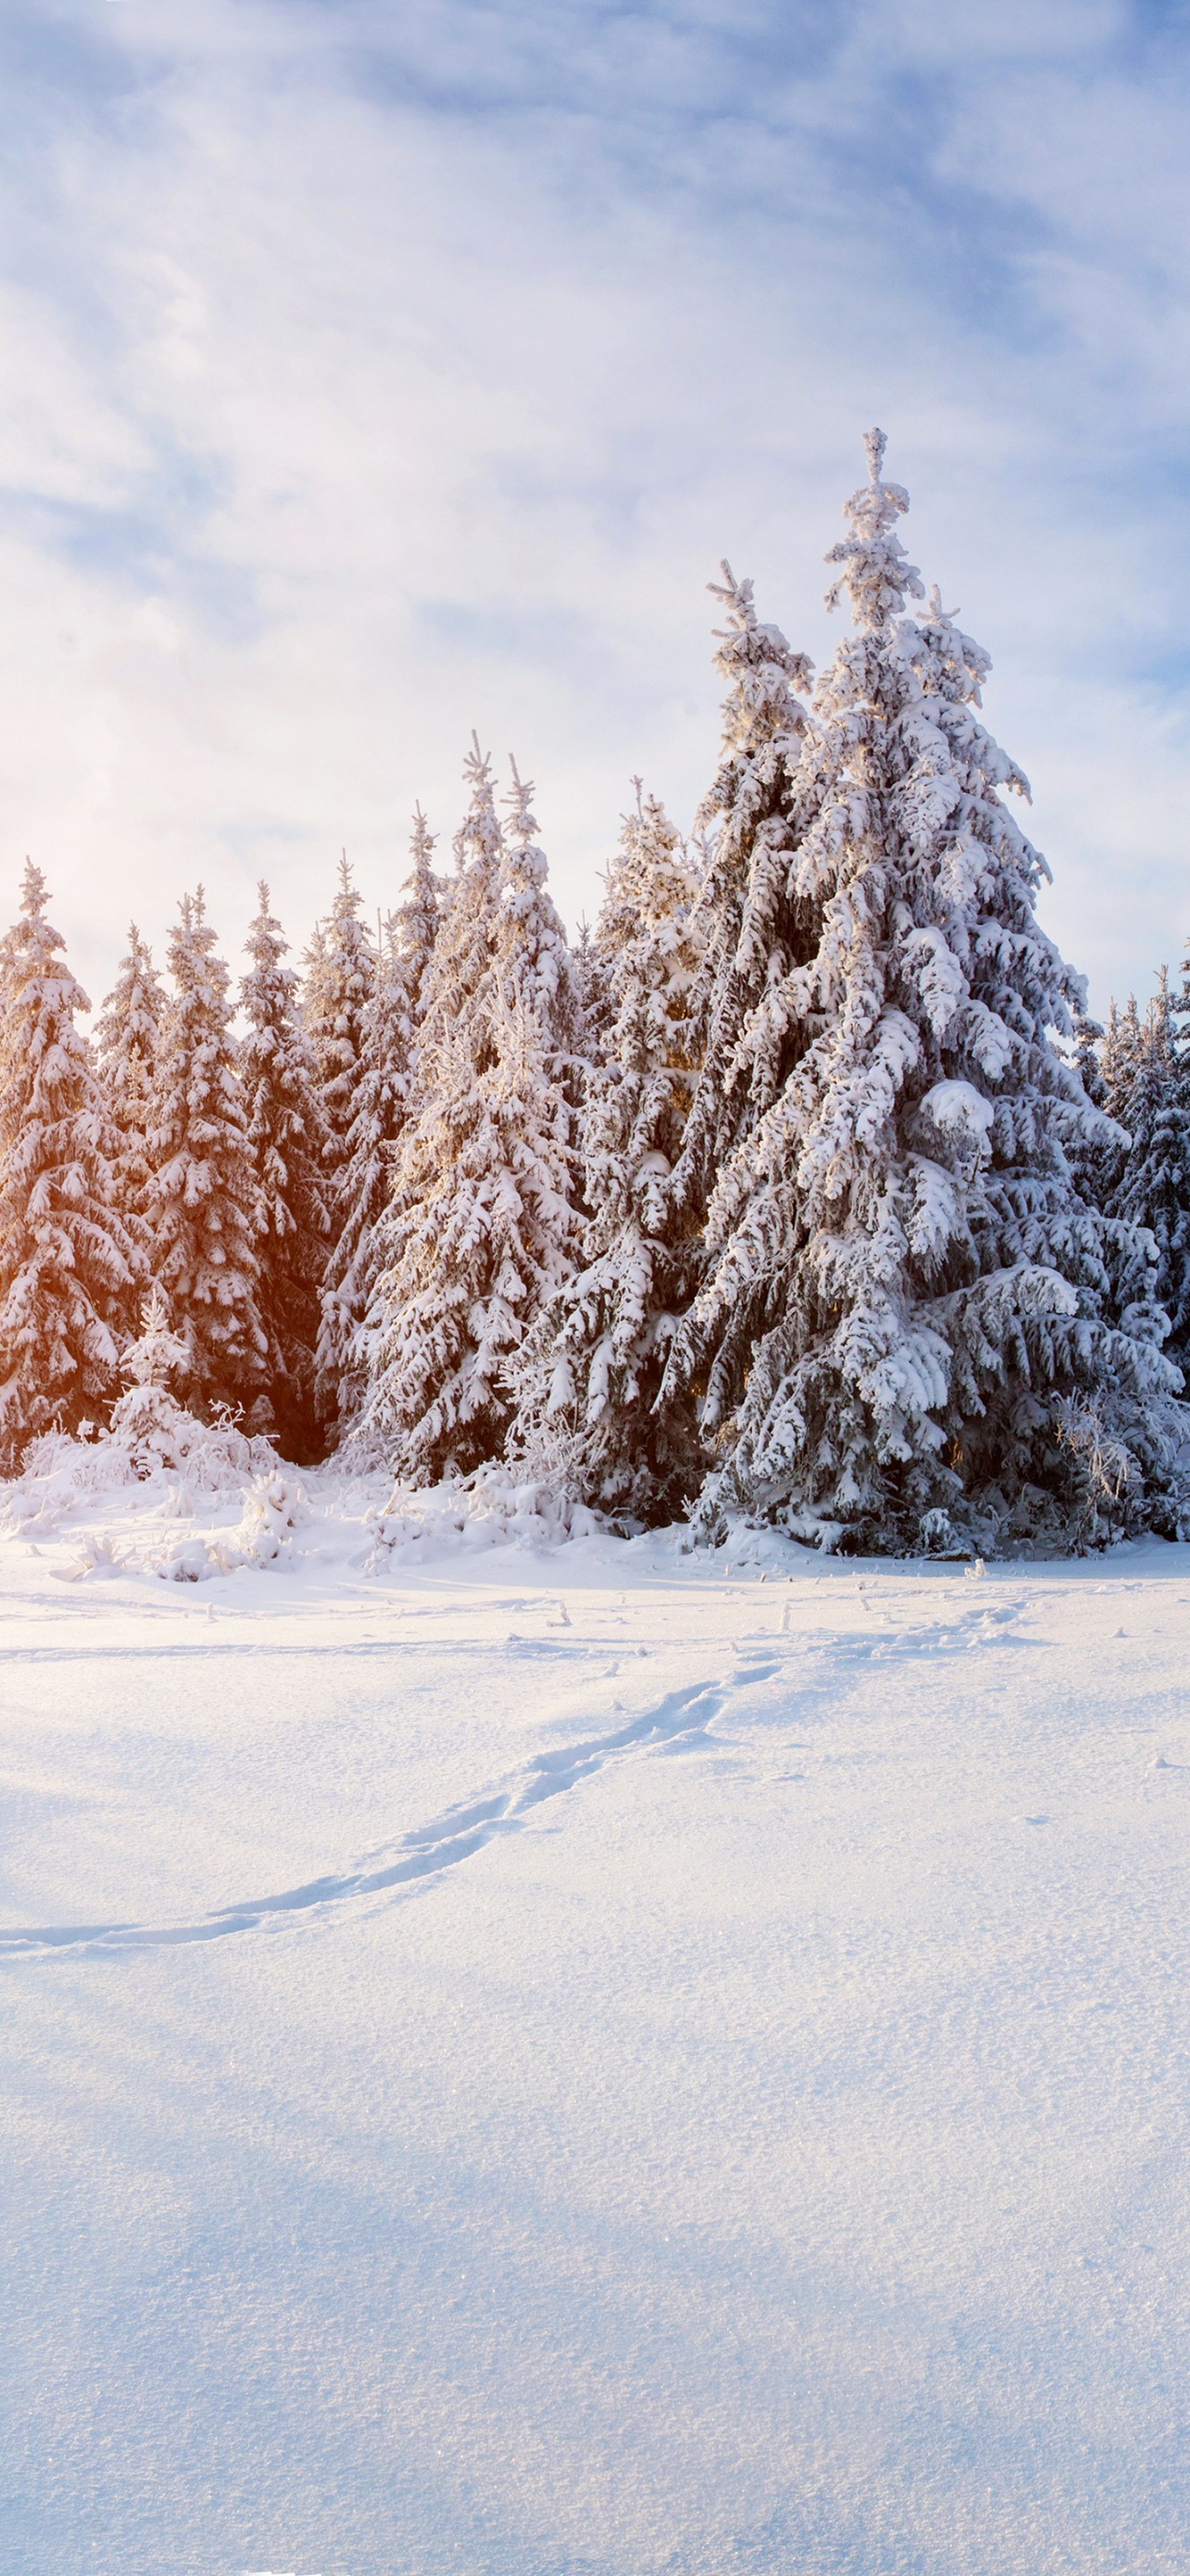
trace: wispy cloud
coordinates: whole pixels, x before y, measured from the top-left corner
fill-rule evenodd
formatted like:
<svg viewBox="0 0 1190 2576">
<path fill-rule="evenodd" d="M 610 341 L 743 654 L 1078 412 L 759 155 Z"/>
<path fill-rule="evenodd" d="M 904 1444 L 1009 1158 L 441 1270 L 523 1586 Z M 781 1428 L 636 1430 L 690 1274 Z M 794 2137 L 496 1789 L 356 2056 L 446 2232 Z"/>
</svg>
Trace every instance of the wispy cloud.
<svg viewBox="0 0 1190 2576">
<path fill-rule="evenodd" d="M 1035 829 L 1056 870 L 1049 920 L 1103 997 L 1147 976 L 1190 923 L 1182 817 L 1187 785 L 1185 416 L 1190 388 L 1186 261 L 1190 48 L 1182 13 L 1077 0 L 936 8 L 930 0 L 729 0 L 673 7 L 380 5 L 380 0 L 17 0 L 0 34 L 0 583 L 0 866 L 35 846 L 87 974 L 103 983 L 128 911 L 159 937 L 179 887 L 204 875 L 225 936 L 237 939 L 262 868 L 299 936 L 326 899 L 332 855 L 346 841 L 372 901 L 392 894 L 415 795 L 449 831 L 469 728 L 533 772 L 563 906 L 588 909 L 636 768 L 687 818 L 715 756 L 716 713 L 703 585 L 726 550 L 798 642 L 828 652 L 821 565 L 869 418 L 881 418 L 914 501 L 912 548 L 996 659 L 989 717 L 1035 779 Z"/>
</svg>

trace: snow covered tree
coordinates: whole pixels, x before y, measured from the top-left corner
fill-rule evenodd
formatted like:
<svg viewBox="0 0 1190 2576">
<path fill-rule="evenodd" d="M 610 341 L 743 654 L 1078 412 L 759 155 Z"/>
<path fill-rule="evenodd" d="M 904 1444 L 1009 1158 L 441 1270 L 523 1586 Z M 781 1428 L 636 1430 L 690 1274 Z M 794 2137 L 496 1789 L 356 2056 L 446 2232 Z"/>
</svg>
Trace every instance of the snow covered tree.
<svg viewBox="0 0 1190 2576">
<path fill-rule="evenodd" d="M 111 1412 L 111 1435 L 127 1449 L 139 1474 L 148 1475 L 161 1464 L 180 1465 L 179 1425 L 189 1421 L 170 1389 L 170 1378 L 187 1376 L 189 1360 L 188 1348 L 170 1326 L 161 1286 L 154 1280 L 143 1303 L 140 1331 L 124 1352 L 119 1373 L 126 1383 Z"/>
<path fill-rule="evenodd" d="M 576 1224 L 571 1199 L 570 1113 L 551 1074 L 550 1052 L 534 1014 L 490 979 L 482 1007 L 476 1002 L 454 1025 L 443 1021 L 431 1055 L 419 1064 L 418 1105 L 400 1139 L 391 1204 L 378 1237 L 387 1262 L 377 1279 L 364 1334 L 369 1384 L 357 1435 L 365 1450 L 382 1455 L 398 1477 L 417 1485 L 468 1472 L 500 1454 L 510 1413 L 508 1362 L 566 1274 Z"/>
<path fill-rule="evenodd" d="M 669 1332 L 693 1293 L 695 1244 L 675 1217 L 667 1183 L 680 1150 L 696 1076 L 691 1005 L 700 961 L 693 923 L 696 885 L 679 835 L 655 797 L 643 797 L 638 779 L 636 809 L 626 818 L 593 945 L 606 964 L 612 1019 L 604 1039 L 604 1062 L 592 1079 L 581 1125 L 587 1218 L 578 1246 L 579 1269 L 545 1313 L 515 1373 L 519 1396 L 517 1443 L 533 1472 L 552 1476 L 582 1501 L 644 1521 L 674 1518 L 697 1489 L 704 1463 L 689 1433 L 688 1408 L 655 1409 Z"/>
<path fill-rule="evenodd" d="M 593 1069 L 603 1062 L 607 1035 L 615 1015 L 615 1007 L 611 985 L 610 962 L 585 918 L 579 922 L 577 936 L 572 952 L 572 965 L 577 1000 L 578 1020 L 577 1053 L 586 1066 Z"/>
<path fill-rule="evenodd" d="M 1096 1108 L 1105 1108 L 1107 1092 L 1101 1057 L 1104 1029 L 1083 1010 L 1073 1014 L 1074 1045 L 1073 1061 L 1086 1096 Z"/>
<path fill-rule="evenodd" d="M 941 1540 L 954 1524 L 1031 1535 L 1075 1509 L 1068 1408 L 1095 1408 L 1126 1449 L 1137 1489 L 1162 1483 L 1169 1459 L 1162 1414 L 1176 1379 L 1152 1335 L 1152 1312 L 1109 1325 L 1105 1222 L 1077 1193 L 1066 1149 L 1100 1117 L 1054 1044 L 1083 1006 L 1083 988 L 1035 921 L 1036 892 L 1045 868 L 1001 798 L 1027 785 L 976 714 L 989 661 L 931 598 L 921 619 L 904 615 L 906 598 L 925 595 L 894 531 L 908 497 L 882 478 L 884 438 L 869 434 L 869 483 L 850 500 L 831 603 L 848 594 L 855 624 L 816 691 L 810 731 L 782 795 L 770 859 L 783 935 L 763 963 L 762 988 L 724 1064 L 724 1084 L 763 1079 L 772 1100 L 722 1164 L 707 1214 L 707 1277 L 673 1341 L 661 1403 L 694 1389 L 721 1457 L 700 1507 L 704 1527 L 731 1510 L 783 1514 L 798 1532 L 878 1548 Z"/>
<path fill-rule="evenodd" d="M 1130 1229 L 1143 1229 L 1156 1246 L 1157 1260 L 1153 1269 L 1147 1242 L 1126 1262 L 1123 1288 L 1117 1287 L 1117 1304 L 1127 1307 L 1135 1300 L 1152 1302 L 1168 1316 L 1171 1328 L 1167 1352 L 1185 1370 L 1190 1357 L 1190 1083 L 1177 1052 L 1173 1007 L 1164 968 L 1143 1023 L 1131 1004 L 1125 1049 L 1118 1049 L 1113 1071 L 1116 1115 L 1129 1140 L 1109 1206 L 1109 1214 Z"/>
<path fill-rule="evenodd" d="M 470 790 L 468 809 L 453 844 L 457 874 L 447 893 L 420 998 L 420 1052 L 429 1059 L 470 1008 L 482 982 L 489 976 L 496 948 L 504 846 L 494 801 L 490 759 L 481 753 L 474 733 L 463 771 Z"/>
<path fill-rule="evenodd" d="M 775 625 L 759 623 L 751 580 L 738 581 L 725 561 L 722 584 L 709 586 L 727 614 L 714 662 L 726 685 L 720 767 L 695 819 L 695 836 L 703 851 L 698 929 L 701 964 L 690 1008 L 694 1059 L 701 1068 L 670 1193 L 689 1233 L 702 1226 L 719 1172 L 776 1097 L 798 1040 L 786 1036 L 779 1007 L 766 1013 L 786 972 L 811 952 L 815 931 L 815 901 L 791 882 L 799 826 L 795 795 L 806 717 L 798 692 L 808 688 L 813 668 Z"/>
<path fill-rule="evenodd" d="M 151 1173 L 147 1196 L 152 1269 L 164 1292 L 170 1320 L 189 1352 L 189 1370 L 181 1391 L 187 1407 L 202 1416 L 223 1405 L 250 1413 L 267 1386 L 270 1348 L 258 1309 L 259 1273 L 255 1242 L 258 1202 L 247 1132 L 247 1113 L 231 1029 L 228 968 L 218 955 L 201 888 L 183 900 L 166 952 L 174 986 L 161 1017 L 149 1143 Z"/>
<path fill-rule="evenodd" d="M 347 1134 L 354 1116 L 363 1022 L 375 981 L 375 956 L 372 940 L 362 918 L 363 905 L 344 853 L 340 861 L 338 887 L 329 917 L 319 924 L 307 955 L 302 1000 L 304 1025 L 312 1050 L 321 1106 L 329 1140 L 329 1160 L 337 1172 L 345 1159 Z"/>
<path fill-rule="evenodd" d="M 330 1223 L 325 1125 L 315 1080 L 312 1050 L 300 1020 L 296 973 L 283 963 L 289 947 L 270 911 L 268 885 L 260 882 L 259 907 L 246 943 L 251 966 L 240 987 L 247 1027 L 238 1063 L 247 1116 L 246 1140 L 253 1195 L 252 1227 L 258 1274 L 254 1300 L 267 1347 L 264 1384 L 253 1406 L 251 1428 L 271 1431 L 285 1457 L 305 1461 L 317 1453 L 318 1443 L 314 1398 L 320 1295 Z"/>
<path fill-rule="evenodd" d="M 403 900 L 392 919 L 392 941 L 402 962 L 410 1009 L 415 1023 L 421 1018 L 425 983 L 441 923 L 441 887 L 432 865 L 437 839 L 419 805 L 414 810 L 410 842 L 411 868 L 403 890 Z"/>
<path fill-rule="evenodd" d="M 1130 1095 L 1143 1050 L 1143 1032 L 1135 996 L 1130 993 L 1124 1013 L 1120 1013 L 1114 1001 L 1110 1005 L 1108 1026 L 1103 1045 L 1101 1062 L 1102 1104 L 1110 1117 L 1119 1123 Z"/>
<path fill-rule="evenodd" d="M 122 959 L 115 987 L 106 999 L 94 1034 L 98 1071 L 120 1141 L 114 1163 L 117 1201 L 124 1214 L 142 1215 L 149 1176 L 146 1140 L 149 1121 L 157 1041 L 164 996 L 147 947 L 135 923 L 129 927 L 127 955 Z"/>
<path fill-rule="evenodd" d="M 510 819 L 504 837 L 493 968 L 506 1001 L 515 1007 L 520 1002 L 533 1015 L 547 1045 L 552 1041 L 558 1078 L 575 1097 L 577 1045 L 581 1034 L 581 1006 L 574 968 L 562 923 L 547 889 L 548 861 L 536 838 L 539 827 L 532 812 L 533 782 L 522 781 L 512 759 L 512 785 L 505 801 Z"/>
<path fill-rule="evenodd" d="M 412 1060 L 422 996 L 438 929 L 437 885 L 431 865 L 435 840 L 419 807 L 415 812 L 411 844 L 412 865 L 402 905 L 388 917 L 378 954 L 373 992 L 363 1019 L 353 1121 L 346 1138 L 346 1159 L 340 1183 L 340 1229 L 323 1290 L 319 1361 L 328 1410 L 336 1407 L 340 1435 L 357 1416 L 366 1379 L 358 1339 L 382 1257 L 376 1245 L 376 1228 L 391 1195 L 394 1147 L 405 1118 L 412 1079 Z"/>
<path fill-rule="evenodd" d="M 56 1425 L 73 1433 L 87 1417 L 102 1415 L 117 1391 L 120 1347 L 143 1267 L 138 1244 L 117 1209 L 114 1165 L 120 1141 L 75 1017 L 90 1004 L 65 962 L 62 939 L 45 918 L 48 896 L 41 870 L 26 862 L 20 920 L 0 945 L 0 1469 L 14 1472 L 30 1439 Z"/>
<path fill-rule="evenodd" d="M 414 1082 L 395 1160 L 391 1202 L 373 1231 L 374 1285 L 359 1348 L 369 1385 L 360 1413 L 360 1438 L 410 1481 L 430 1482 L 447 1470 L 463 1473 L 500 1453 L 512 1408 L 507 1364 L 570 1269 L 574 1236 L 572 1112 L 560 1078 L 567 1056 L 571 991 L 557 918 L 546 894 L 527 788 L 517 781 L 512 852 L 508 860 L 494 805 L 490 765 L 474 739 L 465 771 L 471 791 L 467 815 L 454 844 L 458 873 L 422 987 Z"/>
<path fill-rule="evenodd" d="M 1071 1137 L 1066 1150 L 1075 1182 L 1081 1196 L 1103 1213 L 1109 1208 L 1128 1144 L 1125 1133 L 1107 1113 L 1108 1088 L 1104 1072 L 1106 1045 L 1104 1028 L 1083 1012 L 1073 1012 L 1073 1043 L 1060 1049 L 1073 1066 L 1088 1101 L 1105 1115 L 1092 1131 Z"/>
</svg>

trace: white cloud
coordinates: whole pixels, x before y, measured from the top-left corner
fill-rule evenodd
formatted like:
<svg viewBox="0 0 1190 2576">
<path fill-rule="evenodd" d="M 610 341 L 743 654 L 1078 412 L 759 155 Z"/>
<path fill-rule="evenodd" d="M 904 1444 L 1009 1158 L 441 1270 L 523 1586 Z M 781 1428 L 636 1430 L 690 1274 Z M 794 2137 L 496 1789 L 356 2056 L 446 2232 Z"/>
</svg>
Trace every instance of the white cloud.
<svg viewBox="0 0 1190 2576">
<path fill-rule="evenodd" d="M 1120 54 L 1126 13 L 1114 8 L 802 8 L 324 8 L 246 0 L 82 0 L 29 14 L 18 74 L 48 149 L 9 159 L 6 237 L 18 247 L 0 315 L 0 704 L 0 871 L 36 849 L 83 973 L 103 986 L 130 910 L 159 942 L 178 889 L 203 875 L 228 945 L 240 937 L 256 874 L 267 871 L 294 939 L 303 939 L 345 841 L 371 902 L 392 895 L 415 795 L 449 834 L 469 728 L 532 772 L 563 909 L 589 908 L 636 768 L 687 818 L 716 752 L 706 582 L 726 550 L 798 642 L 829 650 L 821 558 L 859 465 L 858 430 L 879 416 L 914 497 L 913 549 L 996 659 L 988 718 L 1035 778 L 1035 833 L 1056 866 L 1049 920 L 1099 990 L 1140 982 L 1182 930 L 1186 746 L 1179 653 L 1185 514 L 1172 456 L 1184 406 L 1185 301 L 1175 254 L 1184 114 L 1166 73 Z M 1115 197 L 1143 193 L 1146 159 L 1158 193 L 1160 250 Z"/>
</svg>

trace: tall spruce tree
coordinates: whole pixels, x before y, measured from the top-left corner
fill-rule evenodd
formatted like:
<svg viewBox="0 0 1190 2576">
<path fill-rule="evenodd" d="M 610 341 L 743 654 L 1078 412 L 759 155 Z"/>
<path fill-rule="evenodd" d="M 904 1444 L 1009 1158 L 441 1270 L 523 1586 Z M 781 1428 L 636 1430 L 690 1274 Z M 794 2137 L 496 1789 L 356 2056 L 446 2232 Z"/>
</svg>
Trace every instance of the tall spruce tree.
<svg viewBox="0 0 1190 2576">
<path fill-rule="evenodd" d="M 510 1002 L 494 979 L 453 1028 L 445 1026 L 419 1073 L 418 1109 L 403 1133 L 381 1239 L 387 1262 L 376 1281 L 365 1334 L 369 1385 L 360 1420 L 360 1442 L 407 1482 L 423 1485 L 470 1471 L 501 1454 L 512 1407 L 508 1365 L 570 1268 L 574 1231 L 569 1111 L 551 1071 L 551 1053 L 534 1014 L 520 1001 Z"/>
<path fill-rule="evenodd" d="M 30 1439 L 55 1426 L 75 1432 L 87 1417 L 101 1417 L 117 1394 L 119 1358 L 143 1269 L 139 1245 L 118 1210 L 115 1167 L 120 1141 L 75 1016 L 91 1007 L 65 961 L 61 936 L 46 920 L 47 890 L 41 870 L 26 862 L 20 920 L 0 945 L 0 1470 L 14 1472 Z"/>
<path fill-rule="evenodd" d="M 581 1034 L 581 1001 L 565 931 L 547 888 L 548 862 L 536 836 L 539 828 L 532 810 L 533 783 L 521 780 L 514 758 L 511 762 L 512 783 L 505 802 L 509 820 L 505 829 L 492 970 L 499 979 L 505 999 L 514 1006 L 521 1002 L 534 1018 L 547 1046 L 552 1042 L 558 1078 L 574 1092 L 576 1050 Z"/>
<path fill-rule="evenodd" d="M 1104 1114 L 1094 1130 L 1077 1135 L 1068 1141 L 1067 1153 L 1075 1183 L 1081 1196 L 1105 1215 L 1109 1209 L 1127 1146 L 1126 1135 L 1107 1112 L 1108 1086 L 1103 1069 L 1108 1043 L 1103 1027 L 1084 1012 L 1073 1013 L 1073 1043 L 1061 1051 L 1068 1055 L 1089 1102 Z"/>
<path fill-rule="evenodd" d="M 465 774 L 472 793 L 455 849 L 458 874 L 423 984 L 414 1083 L 394 1165 L 392 1199 L 374 1231 L 375 1281 L 359 1346 L 367 1377 L 359 1437 L 407 1479 L 426 1483 L 446 1471 L 464 1473 L 501 1453 L 512 1409 L 508 1364 L 571 1268 L 574 1236 L 572 1111 L 560 1080 L 560 1017 L 570 988 L 552 947 L 556 922 L 541 880 L 526 789 L 517 787 L 520 830 L 509 875 L 493 798 L 490 765 L 474 739 Z"/>
<path fill-rule="evenodd" d="M 144 1212 L 149 1174 L 147 1146 L 158 1032 L 165 997 L 153 966 L 150 952 L 134 922 L 128 932 L 128 952 L 121 962 L 115 986 L 107 998 L 95 1030 L 95 1050 L 98 1070 L 119 1139 L 114 1167 L 118 1203 L 125 1215 L 139 1218 Z"/>
<path fill-rule="evenodd" d="M 1174 1010 L 1165 969 L 1142 1022 L 1133 1002 L 1127 1026 L 1127 1065 L 1118 1060 L 1114 1068 L 1118 1120 L 1129 1136 L 1107 1211 L 1126 1228 L 1122 1277 L 1116 1284 L 1116 1304 L 1126 1311 L 1135 1303 L 1156 1305 L 1169 1319 L 1168 1355 L 1185 1371 L 1190 1360 L 1190 1086 L 1178 1054 Z M 1134 1246 L 1134 1229 L 1141 1229 L 1156 1247 L 1156 1266 L 1150 1261 L 1148 1240 Z"/>
<path fill-rule="evenodd" d="M 414 1024 L 421 1019 L 425 985 L 442 918 L 442 888 L 432 863 L 437 841 L 419 804 L 414 810 L 410 840 L 410 870 L 403 889 L 403 899 L 393 918 L 393 934 L 396 950 L 402 960 Z"/>
<path fill-rule="evenodd" d="M 482 983 L 489 977 L 497 943 L 504 845 L 495 805 L 490 759 L 480 751 L 477 735 L 473 735 L 463 772 L 470 792 L 466 814 L 453 843 L 456 874 L 448 888 L 420 998 L 420 1052 L 430 1059 L 472 1003 Z"/>
<path fill-rule="evenodd" d="M 307 955 L 302 997 L 304 1025 L 312 1050 L 323 1116 L 329 1142 L 329 1161 L 338 1175 L 346 1159 L 346 1138 L 354 1116 L 364 1020 L 375 982 L 375 952 L 368 929 L 362 918 L 363 904 L 344 853 L 340 861 L 337 890 L 329 916 L 319 924 Z"/>
<path fill-rule="evenodd" d="M 152 1169 L 147 1196 L 152 1268 L 166 1299 L 170 1323 L 189 1350 L 189 1371 L 178 1391 L 188 1408 L 204 1416 L 225 1405 L 249 1416 L 267 1387 L 270 1353 L 258 1306 L 260 1278 L 255 1243 L 258 1202 L 247 1131 L 247 1111 L 231 1027 L 230 977 L 205 914 L 203 888 L 183 898 L 166 956 L 173 982 L 160 1025 L 149 1150 Z"/>
<path fill-rule="evenodd" d="M 1135 995 L 1130 993 L 1124 1012 L 1119 1012 L 1114 1000 L 1110 1003 L 1108 1025 L 1103 1044 L 1101 1063 L 1102 1103 L 1109 1117 L 1118 1124 L 1122 1122 L 1143 1051 L 1143 1031 Z"/>
<path fill-rule="evenodd" d="M 806 720 L 800 693 L 809 687 L 813 667 L 776 626 L 758 621 L 751 580 L 738 581 L 725 561 L 722 584 L 709 586 L 726 611 L 714 663 L 726 685 L 720 765 L 695 819 L 695 841 L 702 851 L 698 935 L 701 963 L 691 1005 L 694 1052 L 700 1071 L 671 1188 L 675 1211 L 690 1234 L 702 1227 L 719 1172 L 772 1103 L 797 1045 L 797 1031 L 787 1035 L 773 998 L 785 973 L 810 953 L 814 934 L 814 899 L 790 885 L 799 827 L 795 792 Z"/>
<path fill-rule="evenodd" d="M 438 929 L 438 890 L 431 863 L 435 840 L 419 807 L 415 811 L 411 841 L 411 870 L 400 908 L 388 917 L 378 949 L 374 987 L 362 1025 L 355 1112 L 346 1140 L 346 1161 L 340 1187 L 340 1231 L 328 1268 L 323 1294 L 318 1366 L 341 1438 L 358 1415 L 367 1382 L 359 1338 L 382 1258 L 375 1231 L 391 1196 L 394 1150 L 407 1113 L 413 1074 L 413 1054 L 426 979 Z"/>
<path fill-rule="evenodd" d="M 259 884 L 259 908 L 246 942 L 250 968 L 240 987 L 247 1028 L 240 1046 L 238 1067 L 246 1109 L 246 1142 L 253 1197 L 252 1231 L 258 1273 L 254 1300 L 267 1347 L 264 1384 L 253 1406 L 252 1427 L 272 1432 L 284 1456 L 303 1462 L 316 1456 L 320 1443 L 315 1404 L 315 1357 L 319 1324 L 319 1301 L 330 1224 L 325 1125 L 315 1079 L 312 1049 L 301 1024 L 295 972 L 283 963 L 289 947 L 270 909 L 268 885 Z"/>
<path fill-rule="evenodd" d="M 707 1278 L 674 1340 L 662 1401 L 694 1385 L 722 1458 L 703 1501 L 704 1525 L 730 1509 L 784 1514 L 795 1529 L 879 1547 L 913 1545 L 964 1521 L 977 1531 L 1068 1526 L 1081 1509 L 1069 1432 L 1071 1406 L 1091 1408 L 1128 1447 L 1134 1488 L 1163 1481 L 1169 1456 L 1161 1415 L 1176 1379 L 1152 1335 L 1152 1313 L 1111 1328 L 1104 1222 L 1075 1190 L 1066 1147 L 1099 1117 L 1053 1043 L 1083 1006 L 1083 988 L 1037 925 L 1034 903 L 1044 867 L 1002 800 L 1002 789 L 1027 792 L 1023 776 L 990 739 L 976 712 L 989 661 L 932 599 L 921 619 L 904 615 L 906 598 L 925 594 L 894 533 L 908 497 L 882 478 L 884 438 L 869 434 L 869 482 L 850 500 L 831 601 L 848 596 L 855 624 L 816 691 L 811 731 L 782 802 L 791 827 L 778 849 L 787 931 L 728 1064 L 775 1067 L 779 1086 L 759 1123 L 725 1159 L 707 1214 Z"/>
<path fill-rule="evenodd" d="M 582 1062 L 592 1070 L 604 1061 L 608 1033 L 615 1015 L 615 1005 L 611 985 L 610 962 L 584 916 L 580 921 L 572 955 L 572 963 L 578 1007 L 578 1054 Z"/>
<path fill-rule="evenodd" d="M 544 1314 L 515 1373 L 518 1387 L 517 1444 L 532 1470 L 551 1476 L 587 1503 L 643 1521 L 674 1518 L 697 1489 L 703 1465 L 685 1408 L 655 1409 L 669 1333 L 693 1294 L 695 1243 L 675 1214 L 668 1183 L 678 1157 L 697 1073 L 692 1005 L 700 961 L 694 922 L 696 883 L 682 840 L 656 798 L 643 796 L 637 779 L 635 809 L 625 820 L 593 946 L 605 966 L 612 1018 L 603 1040 L 603 1062 L 592 1075 L 580 1129 L 587 1219 L 577 1246 L 579 1268 Z"/>
</svg>

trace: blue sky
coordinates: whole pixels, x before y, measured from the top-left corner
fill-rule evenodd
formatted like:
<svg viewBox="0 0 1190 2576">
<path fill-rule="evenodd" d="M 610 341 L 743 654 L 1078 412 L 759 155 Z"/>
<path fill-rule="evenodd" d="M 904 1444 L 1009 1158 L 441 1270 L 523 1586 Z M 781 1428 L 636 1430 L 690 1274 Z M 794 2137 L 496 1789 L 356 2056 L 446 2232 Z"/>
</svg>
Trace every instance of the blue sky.
<svg viewBox="0 0 1190 2576">
<path fill-rule="evenodd" d="M 13 885 L 26 848 L 45 866 L 80 971 L 103 990 L 130 912 L 159 946 L 178 891 L 202 877 L 228 948 L 239 942 L 261 871 L 300 945 L 346 844 L 370 905 L 394 898 L 415 796 L 449 840 L 469 730 L 530 773 L 564 911 L 588 911 L 638 769 L 687 824 L 716 757 L 708 582 L 725 552 L 794 641 L 820 659 L 832 648 L 822 561 L 874 419 L 913 498 L 910 551 L 994 658 L 988 720 L 1034 780 L 1033 831 L 1055 871 L 1045 916 L 1103 1004 L 1176 955 L 1190 926 L 1186 428 L 1190 397 L 1190 10 L 1089 0 L 886 0 L 638 7 L 378 5 L 376 0 L 10 0 L 0 31 L 0 694 L 0 864 Z"/>
</svg>

